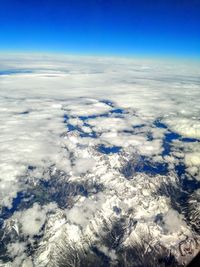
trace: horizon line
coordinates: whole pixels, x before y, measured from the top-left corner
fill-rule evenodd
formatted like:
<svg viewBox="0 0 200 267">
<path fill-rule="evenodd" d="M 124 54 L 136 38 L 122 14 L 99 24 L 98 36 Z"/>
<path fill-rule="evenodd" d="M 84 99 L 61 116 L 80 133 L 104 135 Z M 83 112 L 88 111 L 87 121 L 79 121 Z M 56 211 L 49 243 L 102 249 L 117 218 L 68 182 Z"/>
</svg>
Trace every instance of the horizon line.
<svg viewBox="0 0 200 267">
<path fill-rule="evenodd" d="M 172 54 L 144 53 L 145 54 L 137 53 L 130 53 L 126 54 L 124 53 L 92 52 L 91 53 L 87 52 L 68 51 L 48 50 L 12 50 L 0 49 L 0 56 L 9 54 L 12 55 L 21 55 L 50 56 L 74 56 L 87 57 L 91 57 L 96 58 L 94 57 L 111 58 L 117 58 L 135 60 L 133 59 L 148 60 L 152 60 L 156 61 L 156 60 L 160 61 L 161 60 L 183 62 L 191 62 L 200 63 L 200 55 L 198 56 L 194 56 L 184 55 L 186 56 L 170 53 Z"/>
</svg>

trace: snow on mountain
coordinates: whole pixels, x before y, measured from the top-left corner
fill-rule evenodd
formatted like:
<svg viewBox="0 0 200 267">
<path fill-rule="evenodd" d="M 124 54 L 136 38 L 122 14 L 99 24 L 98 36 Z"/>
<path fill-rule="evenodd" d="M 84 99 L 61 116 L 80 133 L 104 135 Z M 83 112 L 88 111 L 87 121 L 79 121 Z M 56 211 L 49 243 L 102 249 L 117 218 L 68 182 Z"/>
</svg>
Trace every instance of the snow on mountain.
<svg viewBox="0 0 200 267">
<path fill-rule="evenodd" d="M 175 67 L 171 62 L 147 61 L 94 57 L 47 56 L 41 57 L 20 55 L 10 58 L 1 56 L 0 71 L 0 152 L 0 198 L 1 202 L 0 225 L 0 237 L 2 244 L 0 250 L 0 266 L 4 267 L 87 266 L 184 266 L 198 253 L 200 228 L 199 215 L 200 206 L 199 188 L 200 166 L 199 162 L 200 144 L 199 133 L 200 93 L 199 66 L 180 63 Z"/>
</svg>

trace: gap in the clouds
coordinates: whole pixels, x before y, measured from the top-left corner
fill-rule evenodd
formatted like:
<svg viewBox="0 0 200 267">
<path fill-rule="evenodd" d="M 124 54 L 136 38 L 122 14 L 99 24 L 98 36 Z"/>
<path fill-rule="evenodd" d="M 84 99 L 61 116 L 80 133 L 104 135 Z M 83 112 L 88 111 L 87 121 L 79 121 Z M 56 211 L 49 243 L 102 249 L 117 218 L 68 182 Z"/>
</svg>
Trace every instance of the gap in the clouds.
<svg viewBox="0 0 200 267">
<path fill-rule="evenodd" d="M 188 177 L 187 177 L 183 179 L 182 184 L 183 190 L 187 191 L 188 193 L 192 193 L 198 189 L 200 189 L 200 182 L 195 179 L 191 178 L 193 179 L 188 179 Z"/>
<path fill-rule="evenodd" d="M 167 125 L 162 122 L 161 119 L 162 118 L 160 118 L 156 119 L 153 123 L 153 125 L 155 128 L 166 129 L 168 130 L 164 135 L 163 142 L 163 150 L 162 155 L 163 157 L 169 155 L 171 151 L 171 144 L 173 141 L 174 140 L 180 139 L 181 136 L 178 134 L 174 132 L 169 131 L 167 126 Z"/>
<path fill-rule="evenodd" d="M 84 137 L 97 138 L 97 134 L 93 131 L 92 131 L 88 133 L 83 131 L 80 127 L 72 125 L 72 124 L 67 123 L 67 128 L 69 132 L 71 132 L 75 131 L 79 132 L 80 137 Z"/>
<path fill-rule="evenodd" d="M 137 124 L 139 125 L 135 125 L 134 124 L 133 129 L 139 129 L 145 127 L 145 124 Z"/>
<path fill-rule="evenodd" d="M 118 146 L 106 146 L 103 144 L 102 144 L 98 146 L 98 151 L 104 154 L 108 154 L 119 153 L 121 151 L 122 147 Z"/>
<path fill-rule="evenodd" d="M 117 108 L 112 110 L 109 112 L 112 114 L 124 114 L 124 110 L 119 108 Z"/>
<path fill-rule="evenodd" d="M 180 162 L 180 163 L 175 166 L 175 171 L 177 174 L 177 176 L 181 178 L 182 189 L 187 192 L 189 193 L 193 193 L 196 190 L 200 188 L 200 181 L 197 180 L 193 177 L 190 175 L 189 177 L 188 174 L 186 172 L 186 168 L 185 164 Z"/>
<path fill-rule="evenodd" d="M 181 141 L 184 142 L 189 143 L 200 142 L 200 140 L 195 138 L 184 138 L 186 137 L 183 138 L 182 136 Z"/>
<path fill-rule="evenodd" d="M 167 132 L 164 136 L 163 142 L 163 146 L 164 150 L 163 151 L 162 156 L 169 155 L 171 151 L 171 144 L 174 140 L 178 140 L 184 143 L 189 143 L 200 142 L 200 140 L 193 138 L 186 138 L 182 136 L 181 135 L 171 131 Z"/>
<path fill-rule="evenodd" d="M 167 126 L 163 123 L 162 123 L 160 118 L 159 118 L 155 120 L 153 124 L 156 128 L 168 129 L 167 128 Z"/>
<path fill-rule="evenodd" d="M 198 189 L 200 188 L 200 182 L 190 175 L 189 176 L 186 172 L 186 167 L 184 163 L 180 161 L 179 162 L 178 164 L 176 163 L 173 170 L 176 174 L 179 180 L 179 188 L 175 190 L 172 184 L 168 190 L 170 192 L 169 196 L 171 200 L 171 204 L 173 208 L 177 210 L 180 213 L 182 213 L 183 209 L 187 208 L 190 195 Z M 200 142 L 200 140 L 195 138 L 187 138 L 169 129 L 168 128 L 165 124 L 161 122 L 161 119 L 158 119 L 152 124 L 158 128 L 167 129 L 167 131 L 164 135 L 163 140 L 163 150 L 162 155 L 163 157 L 167 156 L 171 154 L 172 145 L 173 141 L 177 140 L 184 143 L 192 143 L 196 142 L 196 143 Z M 150 164 L 148 164 L 145 168 L 149 169 Z M 167 173 L 168 172 L 166 168 L 166 175 Z M 159 167 L 157 170 L 159 171 Z M 159 172 L 156 174 L 160 174 Z M 161 166 L 160 163 L 159 166 Z"/>
<path fill-rule="evenodd" d="M 63 122 L 66 123 L 67 123 L 68 119 L 69 121 L 69 116 L 66 114 L 64 114 L 63 117 Z"/>
<path fill-rule="evenodd" d="M 168 173 L 168 164 L 166 163 L 154 162 L 150 157 L 139 155 L 134 155 L 134 157 L 123 166 L 121 171 L 125 177 L 125 178 L 130 179 L 132 179 L 136 173 L 146 173 L 146 174 L 154 176 L 159 174 L 162 175 L 167 175 Z"/>
<path fill-rule="evenodd" d="M 126 178 L 130 178 L 134 176 L 135 173 L 145 173 L 152 176 L 159 175 L 169 175 L 169 164 L 164 162 L 156 162 L 149 157 L 145 156 L 139 155 L 135 161 L 131 160 L 122 168 L 122 172 Z M 168 131 L 164 135 L 162 143 L 163 150 L 161 154 L 162 157 L 169 156 L 171 153 L 172 145 L 173 141 L 178 140 L 185 143 L 196 142 L 200 142 L 200 140 L 193 138 L 186 138 L 177 133 L 172 131 L 168 129 L 167 125 L 162 122 L 160 117 L 153 122 L 153 127 L 162 129 L 166 129 Z M 193 176 L 189 178 L 186 172 L 186 165 L 182 162 L 180 162 L 174 166 L 174 170 L 178 177 L 182 179 L 182 189 L 188 191 L 192 192 L 199 188 L 199 184 Z M 147 131 L 146 136 L 148 141 L 153 141 L 154 139 L 151 131 Z M 144 127 L 146 125 L 137 125 L 133 127 L 135 129 Z M 131 130 L 127 132 L 132 133 Z"/>
<path fill-rule="evenodd" d="M 148 134 L 146 135 L 147 137 L 148 142 L 149 141 L 153 141 L 154 139 L 152 133 L 150 131 L 146 133 Z"/>
<path fill-rule="evenodd" d="M 17 113 L 17 115 L 26 115 L 30 113 L 30 111 L 28 110 L 25 111 Z"/>
<path fill-rule="evenodd" d="M 167 175 L 168 173 L 168 165 L 167 163 L 153 162 L 150 158 L 143 156 L 141 157 L 143 164 L 136 166 L 135 171 L 138 172 L 143 172 L 150 175 L 159 175 L 157 174 L 163 175 Z"/>
<path fill-rule="evenodd" d="M 99 117 L 107 117 L 108 115 L 106 112 L 105 114 L 95 115 L 82 116 L 78 116 L 79 119 L 83 121 L 87 121 L 89 119 L 95 119 Z"/>
<path fill-rule="evenodd" d="M 110 118 L 108 117 L 123 118 L 125 113 L 125 112 L 122 108 L 116 107 L 115 108 L 115 104 L 111 101 L 102 99 L 104 100 L 99 100 L 99 103 L 103 103 L 112 108 L 108 111 L 103 113 L 98 114 L 84 115 L 76 115 L 76 116 L 65 113 L 63 116 L 63 121 L 66 125 L 67 130 L 70 132 L 77 132 L 79 135 L 81 137 L 98 138 L 98 133 L 94 131 L 92 126 L 87 122 L 90 120 L 94 120 L 100 118 Z M 102 148 L 100 145 L 99 151 L 106 154 L 120 152 L 120 149 L 114 146 L 111 148 L 105 149 L 102 145 Z M 73 125 L 69 122 L 70 120 L 71 119 L 77 119 L 81 121 L 82 121 L 82 125 Z M 82 126 L 87 127 L 88 127 L 89 131 L 90 132 L 85 132 Z M 133 127 L 133 131 L 128 132 L 132 134 L 134 133 L 134 125 Z M 65 111 L 70 113 L 70 108 L 69 110 L 65 110 Z M 86 104 L 86 108 L 87 110 L 87 106 Z M 138 127 L 140 127 L 139 124 Z M 127 130 L 123 131 L 126 132 L 126 131 Z"/>
<path fill-rule="evenodd" d="M 6 206 L 1 207 L 0 216 L 0 220 L 5 220 L 10 218 L 15 212 L 31 208 L 34 203 L 37 203 L 41 205 L 45 205 L 53 202 L 57 203 L 58 207 L 62 209 L 73 205 L 73 198 L 78 195 L 82 196 L 87 197 L 92 194 L 96 194 L 101 191 L 103 191 L 103 186 L 100 184 L 94 182 L 89 184 L 87 182 L 83 183 L 75 182 L 68 182 L 67 178 L 67 174 L 62 172 L 58 171 L 57 170 L 55 174 L 51 174 L 52 170 L 50 168 L 49 173 L 50 176 L 48 180 L 42 178 L 33 184 L 29 181 L 29 177 L 27 175 L 26 187 L 23 191 L 19 191 L 16 197 L 13 199 L 11 208 L 5 207 Z M 32 172 L 36 168 L 32 166 L 28 166 L 28 171 Z"/>
<path fill-rule="evenodd" d="M 80 137 L 84 137 L 97 138 L 97 137 L 96 133 L 92 130 L 90 125 L 85 122 L 84 121 L 83 126 L 89 127 L 91 130 L 91 132 L 87 133 L 89 132 L 84 132 L 81 128 L 81 127 L 73 125 L 67 122 L 70 118 L 68 115 L 64 114 L 63 119 L 63 121 L 66 125 L 68 132 L 72 132 L 77 131 L 79 133 Z M 80 120 L 80 117 L 79 118 Z"/>
<path fill-rule="evenodd" d="M 32 171 L 36 169 L 36 166 L 29 165 L 28 168 L 29 171 Z"/>
<path fill-rule="evenodd" d="M 16 197 L 14 199 L 13 197 L 12 203 L 12 207 L 10 208 L 6 207 L 2 207 L 0 217 L 0 219 L 4 219 L 3 220 L 7 219 L 12 216 L 15 211 L 17 211 L 22 202 L 23 201 L 24 201 L 29 197 L 31 196 L 25 195 L 27 194 L 23 191 L 20 192 L 18 192 Z"/>
<path fill-rule="evenodd" d="M 163 149 L 162 156 L 166 156 L 170 154 L 171 152 L 171 145 L 174 140 L 178 140 L 180 139 L 180 135 L 176 134 L 178 133 L 170 132 L 168 132 L 164 134 L 163 143 Z"/>
<path fill-rule="evenodd" d="M 0 76 L 5 75 L 20 74 L 29 74 L 33 73 L 33 70 L 23 69 L 12 69 L 8 70 L 2 70 L 4 71 L 0 70 Z"/>
<path fill-rule="evenodd" d="M 112 101 L 104 99 L 105 100 L 100 100 L 99 102 L 103 103 L 113 108 L 114 108 L 114 103 Z"/>
<path fill-rule="evenodd" d="M 164 135 L 163 142 L 163 149 L 162 156 L 166 156 L 170 154 L 171 152 L 171 145 L 174 140 L 178 140 L 185 143 L 196 142 L 200 142 L 200 140 L 195 138 L 188 138 L 184 137 L 179 134 L 168 129 L 167 125 L 164 122 L 163 124 L 161 117 L 153 122 L 153 126 L 155 126 L 157 128 L 163 129 L 167 129 L 167 131 Z"/>
<path fill-rule="evenodd" d="M 58 172 L 57 173 L 51 176 L 49 180 L 42 179 L 33 187 L 28 188 L 28 193 L 32 195 L 32 203 L 37 202 L 41 205 L 43 205 L 47 204 L 51 202 L 56 202 L 58 206 L 58 207 L 62 209 L 67 207 L 73 205 L 73 200 L 72 202 L 73 197 L 78 195 L 82 196 L 87 197 L 91 194 L 95 194 L 103 190 L 101 185 L 97 184 L 92 184 L 90 185 L 86 183 L 70 182 L 68 182 L 66 178 L 67 174 L 66 174 Z"/>
</svg>

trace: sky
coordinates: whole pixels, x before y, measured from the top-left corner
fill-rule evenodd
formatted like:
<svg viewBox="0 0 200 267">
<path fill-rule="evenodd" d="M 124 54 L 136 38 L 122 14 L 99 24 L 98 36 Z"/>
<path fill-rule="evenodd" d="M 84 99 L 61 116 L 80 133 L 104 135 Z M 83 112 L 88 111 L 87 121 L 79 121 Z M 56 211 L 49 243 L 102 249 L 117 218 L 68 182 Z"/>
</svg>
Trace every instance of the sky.
<svg viewBox="0 0 200 267">
<path fill-rule="evenodd" d="M 0 2 L 0 52 L 8 51 L 15 52 L 34 51 L 85 54 L 131 55 L 152 56 L 150 55 L 163 56 L 172 56 L 200 58 L 200 0 L 194 0 L 90 0 L 2 0 Z"/>
</svg>

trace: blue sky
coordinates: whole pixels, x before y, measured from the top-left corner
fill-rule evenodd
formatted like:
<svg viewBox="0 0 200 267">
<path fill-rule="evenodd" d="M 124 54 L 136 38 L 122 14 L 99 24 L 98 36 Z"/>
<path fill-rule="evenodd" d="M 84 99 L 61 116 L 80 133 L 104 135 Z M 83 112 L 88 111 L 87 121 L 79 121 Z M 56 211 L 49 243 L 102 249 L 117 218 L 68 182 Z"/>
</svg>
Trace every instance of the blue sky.
<svg viewBox="0 0 200 267">
<path fill-rule="evenodd" d="M 89 0 L 0 0 L 0 51 L 4 51 L 21 52 L 26 51 L 59 52 L 85 54 L 136 55 L 147 56 L 172 56 L 200 58 L 200 0 Z"/>
</svg>

